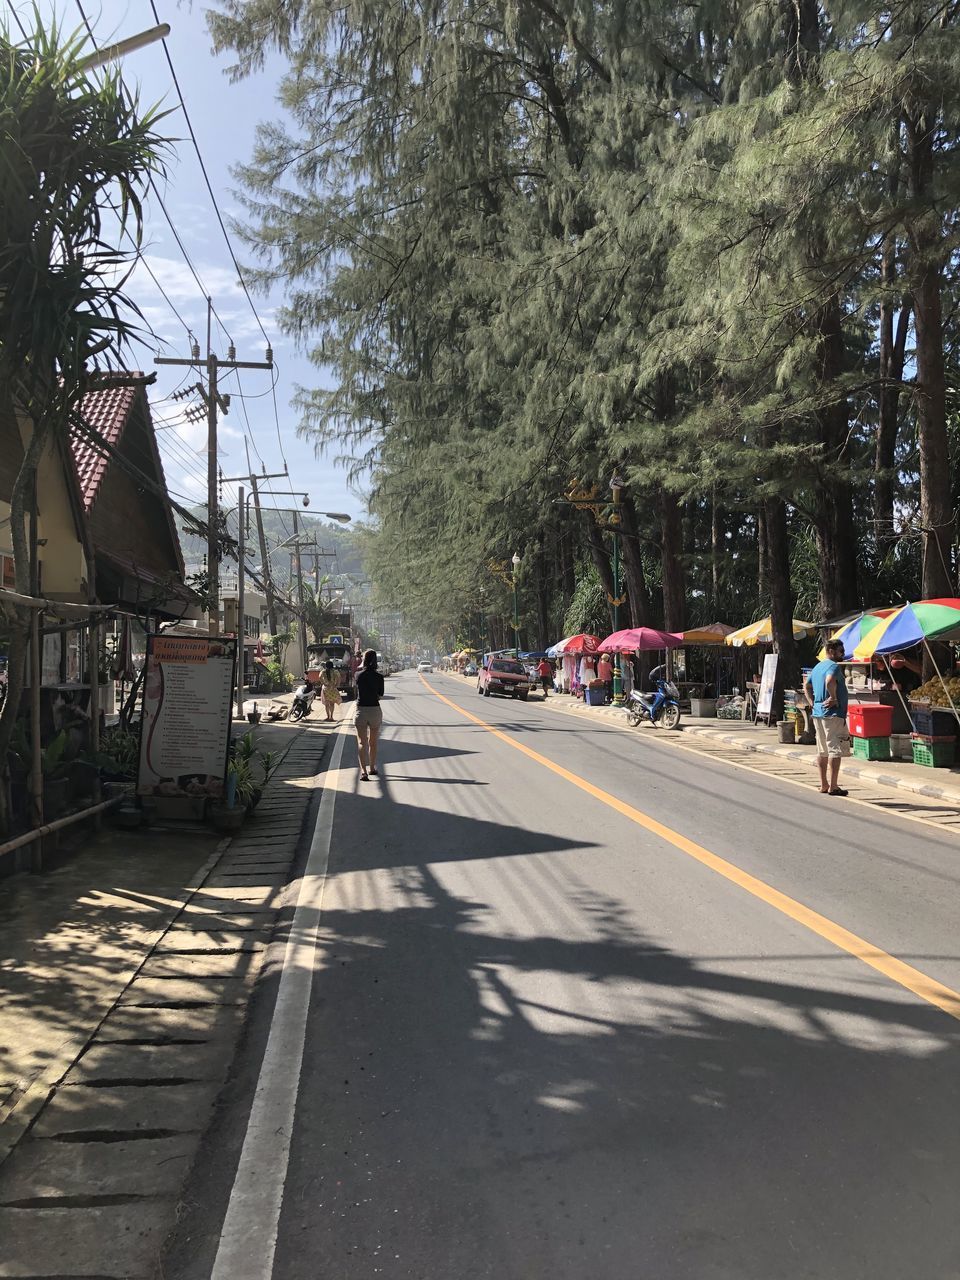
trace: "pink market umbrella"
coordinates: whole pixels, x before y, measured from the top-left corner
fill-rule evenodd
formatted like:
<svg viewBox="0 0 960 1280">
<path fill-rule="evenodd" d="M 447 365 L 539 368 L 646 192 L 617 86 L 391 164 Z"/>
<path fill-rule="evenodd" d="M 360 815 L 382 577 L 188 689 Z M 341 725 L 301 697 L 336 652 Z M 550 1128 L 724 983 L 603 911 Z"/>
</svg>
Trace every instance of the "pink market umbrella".
<svg viewBox="0 0 960 1280">
<path fill-rule="evenodd" d="M 599 646 L 599 652 L 614 653 L 624 653 L 670 649 L 684 644 L 683 635 L 646 627 L 640 627 L 616 632 L 607 637 Z"/>
</svg>

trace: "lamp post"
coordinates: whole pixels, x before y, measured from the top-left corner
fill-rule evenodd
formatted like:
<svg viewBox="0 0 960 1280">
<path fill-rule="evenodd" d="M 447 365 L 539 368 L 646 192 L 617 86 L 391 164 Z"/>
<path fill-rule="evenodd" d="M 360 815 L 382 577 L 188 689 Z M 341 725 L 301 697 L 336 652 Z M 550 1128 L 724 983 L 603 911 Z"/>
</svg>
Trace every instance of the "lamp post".
<svg viewBox="0 0 960 1280">
<path fill-rule="evenodd" d="M 612 614 L 613 628 L 615 632 L 619 630 L 620 580 L 620 499 L 624 481 L 615 471 L 610 481 L 613 509 L 609 519 L 613 541 L 613 587 Z M 623 703 L 622 660 L 620 652 L 614 654 L 613 702 L 618 705 Z"/>
<path fill-rule="evenodd" d="M 513 622 L 515 637 L 515 645 L 516 655 L 519 656 L 520 649 L 519 636 L 518 586 L 517 576 L 521 558 L 518 552 L 515 552 L 512 558 L 513 574 L 513 597 L 514 613 Z"/>
</svg>

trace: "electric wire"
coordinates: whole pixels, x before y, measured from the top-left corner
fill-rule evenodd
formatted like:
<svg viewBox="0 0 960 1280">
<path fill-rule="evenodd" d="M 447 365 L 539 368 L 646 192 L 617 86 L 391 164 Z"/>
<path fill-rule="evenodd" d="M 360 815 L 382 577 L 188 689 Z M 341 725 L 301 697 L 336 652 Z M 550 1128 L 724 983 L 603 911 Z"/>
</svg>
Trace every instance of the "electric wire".
<svg viewBox="0 0 960 1280">
<path fill-rule="evenodd" d="M 252 299 L 245 281 L 216 198 L 186 105 L 166 39 L 162 43 L 170 72 L 176 89 L 180 104 L 212 204 L 232 262 L 237 273 L 238 281 L 245 295 L 255 320 L 267 346 L 271 344 Z M 156 24 L 160 26 L 160 19 L 155 0 L 149 0 Z"/>
</svg>

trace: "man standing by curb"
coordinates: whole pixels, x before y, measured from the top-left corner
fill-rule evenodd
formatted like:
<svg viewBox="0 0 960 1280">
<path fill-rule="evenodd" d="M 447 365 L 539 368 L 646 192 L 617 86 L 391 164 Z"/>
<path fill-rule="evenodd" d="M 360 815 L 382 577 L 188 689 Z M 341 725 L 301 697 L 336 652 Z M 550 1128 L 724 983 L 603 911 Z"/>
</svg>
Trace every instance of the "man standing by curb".
<svg viewBox="0 0 960 1280">
<path fill-rule="evenodd" d="M 843 672 L 838 664 L 844 657 L 843 641 L 829 640 L 825 647 L 827 656 L 814 667 L 804 681 L 804 693 L 813 706 L 812 715 L 815 726 L 821 794 L 847 796 L 848 792 L 837 785 L 842 756 L 849 754 L 849 734 L 846 723 L 848 696 Z"/>
</svg>

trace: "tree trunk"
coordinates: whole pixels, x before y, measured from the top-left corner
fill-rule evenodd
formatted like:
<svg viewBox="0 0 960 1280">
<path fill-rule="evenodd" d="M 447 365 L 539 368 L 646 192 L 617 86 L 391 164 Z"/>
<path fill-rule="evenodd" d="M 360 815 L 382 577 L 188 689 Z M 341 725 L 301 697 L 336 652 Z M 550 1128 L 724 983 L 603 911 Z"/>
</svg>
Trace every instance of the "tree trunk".
<svg viewBox="0 0 960 1280">
<path fill-rule="evenodd" d="M 27 535 L 26 522 L 29 509 L 36 506 L 36 475 L 49 433 L 47 420 L 42 418 L 32 423 L 32 433 L 11 492 L 10 503 L 10 536 L 13 553 L 15 589 L 22 595 L 31 595 L 31 549 Z M 15 606 L 7 614 L 9 633 L 9 656 L 7 693 L 0 715 L 0 833 L 7 834 L 9 829 L 9 815 L 6 811 L 9 748 L 26 683 L 26 662 L 31 626 L 31 609 Z M 15 408 L 11 402 L 10 409 L 14 429 L 19 429 Z"/>
<path fill-rule="evenodd" d="M 923 534 L 922 595 L 927 598 L 953 595 L 953 545 L 955 533 L 952 505 L 947 426 L 942 307 L 942 264 L 945 251 L 942 216 L 932 199 L 935 139 L 939 117 L 939 103 L 926 101 L 905 117 L 910 193 L 920 212 L 910 228 L 917 380 L 917 428 L 920 466 L 921 520 Z M 933 674 L 932 664 L 924 652 L 924 678 Z"/>
<path fill-rule="evenodd" d="M 611 631 L 613 627 L 613 617 L 612 606 L 609 602 L 611 597 L 615 594 L 611 561 L 601 531 L 597 526 L 591 514 L 587 513 L 585 517 L 590 551 L 604 591 L 607 597 Z"/>
<path fill-rule="evenodd" d="M 770 609 L 774 646 L 779 658 L 771 720 L 780 719 L 783 709 L 783 690 L 787 687 L 795 687 L 799 681 L 799 668 L 793 631 L 793 595 L 791 586 L 786 505 L 779 497 L 767 497 L 764 502 L 767 576 L 770 594 Z"/>
<path fill-rule="evenodd" d="M 720 514 L 715 488 L 711 491 L 710 506 L 710 613 L 713 618 L 720 618 L 720 565 L 723 548 Z"/>
<path fill-rule="evenodd" d="M 765 609 L 769 598 L 767 573 L 766 511 L 762 503 L 757 512 L 756 524 L 757 544 L 757 591 L 758 605 L 761 610 Z"/>
<path fill-rule="evenodd" d="M 642 557 L 642 549 L 638 536 L 638 523 L 636 509 L 632 494 L 624 492 L 621 498 L 623 572 L 627 595 L 627 613 L 631 627 L 652 626 L 652 610 Z"/>
<path fill-rule="evenodd" d="M 880 324 L 878 422 L 874 462 L 874 534 L 879 556 L 883 556 L 895 541 L 894 525 L 895 465 L 899 425 L 898 421 L 907 336 L 911 311 L 911 302 L 902 298 L 895 326 L 894 319 L 895 307 L 893 299 L 885 294 L 880 306 Z M 884 243 L 881 272 L 884 286 L 891 291 L 896 277 L 896 240 L 889 234 Z"/>
<path fill-rule="evenodd" d="M 823 617 L 835 616 L 854 606 L 858 600 L 857 542 L 849 477 L 849 403 L 845 395 L 820 409 L 816 415 L 821 456 L 821 470 L 815 498 L 816 512 L 815 533 L 818 550 L 820 611 Z M 816 325 L 820 345 L 819 374 L 822 387 L 828 388 L 843 374 L 845 350 L 839 301 L 832 297 L 817 314 Z"/>
<path fill-rule="evenodd" d="M 567 522 L 564 527 L 561 543 L 562 587 L 564 612 L 572 600 L 576 587 L 575 557 L 574 544 L 575 540 L 573 527 Z"/>
<path fill-rule="evenodd" d="M 550 584 L 547 566 L 547 556 L 545 548 L 541 544 L 536 561 L 536 599 L 538 632 L 537 643 L 531 648 L 542 649 L 549 643 L 549 606 Z"/>
<path fill-rule="evenodd" d="M 682 556 L 682 523 L 681 508 L 673 495 L 661 491 L 659 502 L 661 529 L 661 549 L 664 626 L 667 631 L 683 631 L 685 624 L 685 583 Z"/>
</svg>

